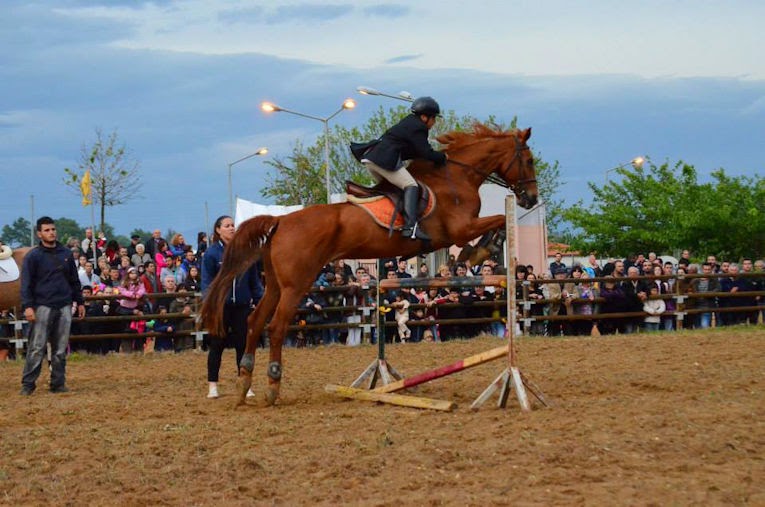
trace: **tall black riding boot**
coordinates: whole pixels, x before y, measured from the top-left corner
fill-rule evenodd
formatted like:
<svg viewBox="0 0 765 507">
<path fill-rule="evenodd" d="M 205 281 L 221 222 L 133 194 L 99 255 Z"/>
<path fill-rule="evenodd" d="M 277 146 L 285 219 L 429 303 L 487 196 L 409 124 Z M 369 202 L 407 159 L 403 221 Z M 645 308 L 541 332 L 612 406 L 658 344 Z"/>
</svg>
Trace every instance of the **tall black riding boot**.
<svg viewBox="0 0 765 507">
<path fill-rule="evenodd" d="M 415 186 L 409 186 L 404 189 L 404 214 L 405 224 L 402 230 L 402 235 L 409 238 L 426 241 L 432 240 L 419 226 L 417 219 L 417 211 L 419 195 L 419 187 Z"/>
</svg>

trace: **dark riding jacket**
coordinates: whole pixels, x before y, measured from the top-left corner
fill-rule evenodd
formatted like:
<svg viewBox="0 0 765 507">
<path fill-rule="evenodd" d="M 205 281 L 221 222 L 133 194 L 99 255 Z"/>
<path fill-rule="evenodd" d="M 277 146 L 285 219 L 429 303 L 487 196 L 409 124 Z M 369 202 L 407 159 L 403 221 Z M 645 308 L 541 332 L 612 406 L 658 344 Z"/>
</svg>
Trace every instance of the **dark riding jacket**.
<svg viewBox="0 0 765 507">
<path fill-rule="evenodd" d="M 362 156 L 385 170 L 395 171 L 401 168 L 401 161 L 415 159 L 424 159 L 432 161 L 437 165 L 443 165 L 446 161 L 446 155 L 441 152 L 434 150 L 428 141 L 428 128 L 417 115 L 410 114 L 385 132 L 378 143 Z"/>
<path fill-rule="evenodd" d="M 29 251 L 24 258 L 21 276 L 21 299 L 22 309 L 31 308 L 35 309 L 39 306 L 44 306 L 52 308 L 61 308 L 75 301 L 79 304 L 83 304 L 83 300 L 78 273 L 70 250 L 57 241 L 55 246 L 51 248 L 45 247 L 41 243 L 35 248 Z"/>
</svg>

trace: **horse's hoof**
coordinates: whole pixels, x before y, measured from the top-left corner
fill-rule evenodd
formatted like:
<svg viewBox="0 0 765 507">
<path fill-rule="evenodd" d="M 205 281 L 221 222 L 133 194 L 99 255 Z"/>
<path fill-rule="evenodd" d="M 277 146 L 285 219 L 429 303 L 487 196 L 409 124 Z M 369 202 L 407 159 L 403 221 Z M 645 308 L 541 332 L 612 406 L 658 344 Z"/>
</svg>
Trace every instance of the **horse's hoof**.
<svg viewBox="0 0 765 507">
<path fill-rule="evenodd" d="M 252 384 L 252 378 L 250 374 L 243 374 L 239 373 L 241 374 L 237 378 L 237 388 L 238 390 L 240 403 L 243 404 L 246 398 L 246 395 L 250 388 Z"/>
<path fill-rule="evenodd" d="M 265 399 L 268 406 L 274 406 L 278 397 L 278 390 L 273 388 L 268 388 L 265 395 Z"/>
</svg>

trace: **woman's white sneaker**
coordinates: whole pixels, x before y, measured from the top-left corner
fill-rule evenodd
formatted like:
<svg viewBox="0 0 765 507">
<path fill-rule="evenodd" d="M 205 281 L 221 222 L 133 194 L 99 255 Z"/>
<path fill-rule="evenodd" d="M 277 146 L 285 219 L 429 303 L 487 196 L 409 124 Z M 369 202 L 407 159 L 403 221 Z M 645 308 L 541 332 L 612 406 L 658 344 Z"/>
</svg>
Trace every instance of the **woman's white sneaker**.
<svg viewBox="0 0 765 507">
<path fill-rule="evenodd" d="M 210 384 L 208 393 L 207 398 L 210 399 L 217 399 L 219 396 L 217 385 L 211 384 Z"/>
</svg>

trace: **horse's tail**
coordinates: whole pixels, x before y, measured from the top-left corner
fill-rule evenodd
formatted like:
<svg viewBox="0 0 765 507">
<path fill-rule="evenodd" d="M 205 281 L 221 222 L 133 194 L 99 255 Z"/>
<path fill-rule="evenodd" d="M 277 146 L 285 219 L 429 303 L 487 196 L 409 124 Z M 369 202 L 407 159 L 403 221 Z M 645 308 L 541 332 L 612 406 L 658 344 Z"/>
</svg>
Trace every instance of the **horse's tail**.
<svg viewBox="0 0 765 507">
<path fill-rule="evenodd" d="M 224 336 L 225 330 L 223 319 L 223 309 L 232 286 L 233 281 L 244 272 L 261 256 L 263 248 L 266 244 L 278 225 L 280 218 L 268 215 L 252 217 L 240 225 L 232 240 L 226 245 L 222 266 L 206 293 L 204 299 L 200 313 L 205 326 L 213 336 Z"/>
</svg>

